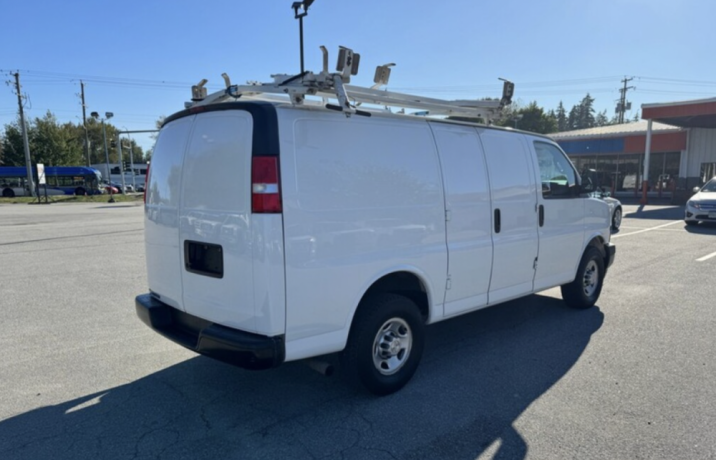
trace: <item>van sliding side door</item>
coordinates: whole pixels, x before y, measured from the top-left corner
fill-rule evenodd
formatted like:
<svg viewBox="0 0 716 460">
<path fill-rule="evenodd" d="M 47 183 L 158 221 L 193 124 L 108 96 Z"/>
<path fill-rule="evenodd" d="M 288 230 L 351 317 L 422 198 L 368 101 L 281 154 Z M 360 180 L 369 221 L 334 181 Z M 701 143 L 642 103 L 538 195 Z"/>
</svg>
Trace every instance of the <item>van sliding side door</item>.
<svg viewBox="0 0 716 460">
<path fill-rule="evenodd" d="M 538 246 L 538 216 L 536 208 L 537 193 L 532 158 L 520 134 L 492 129 L 477 128 L 484 148 L 492 196 L 492 236 L 494 249 L 492 274 L 489 291 L 488 302 L 492 304 L 512 299 L 532 292 Z"/>
<path fill-rule="evenodd" d="M 446 237 L 448 252 L 448 265 L 449 287 L 445 293 L 444 315 L 449 316 L 486 306 L 492 266 L 492 248 L 491 209 L 488 176 L 482 146 L 474 128 L 465 126 L 455 126 L 442 123 L 430 123 L 439 152 L 445 192 L 446 220 Z"/>
</svg>

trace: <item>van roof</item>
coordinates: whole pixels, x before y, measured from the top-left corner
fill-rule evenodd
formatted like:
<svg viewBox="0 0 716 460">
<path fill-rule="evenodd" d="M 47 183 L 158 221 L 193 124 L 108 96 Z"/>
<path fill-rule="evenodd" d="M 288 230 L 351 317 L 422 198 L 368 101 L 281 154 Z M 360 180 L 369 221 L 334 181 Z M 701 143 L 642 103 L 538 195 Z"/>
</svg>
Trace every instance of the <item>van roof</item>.
<svg viewBox="0 0 716 460">
<path fill-rule="evenodd" d="M 175 113 L 165 119 L 162 126 L 177 119 L 200 113 L 229 110 L 244 110 L 254 115 L 260 115 L 261 120 L 266 119 L 267 111 L 274 111 L 278 108 L 285 110 L 292 110 L 334 112 L 317 101 L 307 101 L 301 105 L 294 105 L 286 98 L 279 100 L 275 98 L 262 98 L 254 96 L 231 101 L 222 101 L 204 105 L 196 105 Z M 457 125 L 471 126 L 508 132 L 520 133 L 538 137 L 554 142 L 548 135 L 515 129 L 510 127 L 503 127 L 461 119 L 440 118 L 393 112 L 378 108 L 362 108 L 363 115 L 359 113 L 352 116 L 366 116 L 384 118 L 397 118 L 414 121 L 427 121 Z M 268 118 L 275 120 L 275 116 Z"/>
</svg>

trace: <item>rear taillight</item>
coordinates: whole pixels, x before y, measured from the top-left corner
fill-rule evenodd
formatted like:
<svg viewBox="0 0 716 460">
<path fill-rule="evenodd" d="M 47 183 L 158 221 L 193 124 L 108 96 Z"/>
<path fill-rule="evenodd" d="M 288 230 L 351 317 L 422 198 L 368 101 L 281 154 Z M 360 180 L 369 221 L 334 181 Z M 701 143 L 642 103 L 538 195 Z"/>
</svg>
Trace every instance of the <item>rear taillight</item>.
<svg viewBox="0 0 716 460">
<path fill-rule="evenodd" d="M 279 166 L 278 157 L 252 157 L 252 213 L 282 213 L 282 206 L 279 183 Z"/>
<path fill-rule="evenodd" d="M 145 183 L 143 195 L 143 199 L 145 204 L 146 204 L 146 197 L 147 191 L 149 187 L 150 171 L 150 164 L 148 161 L 147 166 L 147 171 L 145 177 Z"/>
</svg>

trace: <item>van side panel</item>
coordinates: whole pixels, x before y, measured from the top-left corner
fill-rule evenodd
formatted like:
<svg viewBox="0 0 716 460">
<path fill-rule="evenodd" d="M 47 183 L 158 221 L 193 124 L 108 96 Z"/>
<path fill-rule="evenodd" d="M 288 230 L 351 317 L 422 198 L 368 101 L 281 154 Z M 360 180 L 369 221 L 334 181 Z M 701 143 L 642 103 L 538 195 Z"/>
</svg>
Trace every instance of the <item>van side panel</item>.
<svg viewBox="0 0 716 460">
<path fill-rule="evenodd" d="M 492 222 L 489 184 L 483 150 L 476 129 L 468 126 L 459 126 L 436 122 L 430 122 L 439 152 L 445 189 L 446 208 L 449 218 L 447 222 L 447 238 L 450 286 L 445 295 L 444 316 L 451 316 L 487 305 L 487 301 L 492 265 L 493 250 L 492 243 Z"/>
<path fill-rule="evenodd" d="M 194 118 L 191 116 L 168 123 L 160 132 L 153 157 L 146 198 L 145 213 L 145 236 L 146 258 L 149 289 L 160 297 L 163 302 L 176 308 L 183 309 L 183 296 L 180 271 L 182 267 L 180 260 L 179 237 L 179 219 L 178 214 L 180 203 L 182 165 Z"/>
<path fill-rule="evenodd" d="M 293 352 L 291 342 L 310 337 L 323 336 L 323 349 L 311 351 L 326 353 L 344 348 L 354 311 L 367 288 L 380 276 L 396 269 L 423 273 L 430 293 L 429 307 L 442 309 L 447 268 L 443 187 L 435 144 L 427 121 L 379 119 L 314 111 L 279 110 L 284 218 L 285 222 L 287 317 L 286 331 L 287 359 L 296 359 L 312 350 L 305 349 L 299 354 Z"/>
<path fill-rule="evenodd" d="M 538 251 L 538 240 L 537 231 L 538 223 L 536 185 L 531 156 L 519 134 L 490 129 L 477 128 L 484 148 L 492 192 L 494 257 L 489 296 L 489 305 L 520 297 L 533 291 L 534 267 Z M 500 227 L 498 233 L 494 219 L 498 211 L 500 218 Z"/>
</svg>

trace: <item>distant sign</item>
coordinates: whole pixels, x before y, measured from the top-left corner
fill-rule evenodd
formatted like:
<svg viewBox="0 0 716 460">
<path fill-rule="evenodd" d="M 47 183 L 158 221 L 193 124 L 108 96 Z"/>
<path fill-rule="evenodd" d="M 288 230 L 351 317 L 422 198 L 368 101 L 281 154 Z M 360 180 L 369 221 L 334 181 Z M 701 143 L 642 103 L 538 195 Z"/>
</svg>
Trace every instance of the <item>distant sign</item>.
<svg viewBox="0 0 716 460">
<path fill-rule="evenodd" d="M 38 182 L 41 186 L 42 185 L 46 184 L 46 179 L 45 175 L 44 164 L 37 163 L 37 170 Z"/>
</svg>

